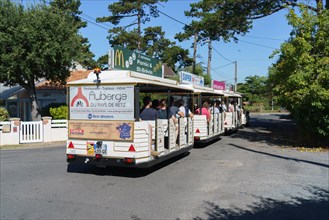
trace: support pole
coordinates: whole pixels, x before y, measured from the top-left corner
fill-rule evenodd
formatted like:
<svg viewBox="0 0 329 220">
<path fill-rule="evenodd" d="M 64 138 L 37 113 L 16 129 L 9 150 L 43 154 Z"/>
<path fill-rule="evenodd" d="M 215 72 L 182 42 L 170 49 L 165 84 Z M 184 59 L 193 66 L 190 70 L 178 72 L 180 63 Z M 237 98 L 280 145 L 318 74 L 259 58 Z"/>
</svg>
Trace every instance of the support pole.
<svg viewBox="0 0 329 220">
<path fill-rule="evenodd" d="M 235 80 L 234 91 L 237 92 L 237 61 L 233 62 L 235 63 Z"/>
</svg>

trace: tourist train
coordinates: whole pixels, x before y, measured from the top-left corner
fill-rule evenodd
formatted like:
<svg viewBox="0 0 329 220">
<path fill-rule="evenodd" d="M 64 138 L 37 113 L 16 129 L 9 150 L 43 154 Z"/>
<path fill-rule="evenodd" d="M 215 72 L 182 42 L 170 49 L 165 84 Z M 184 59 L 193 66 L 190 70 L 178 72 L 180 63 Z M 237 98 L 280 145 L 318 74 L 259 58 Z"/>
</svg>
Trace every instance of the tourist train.
<svg viewBox="0 0 329 220">
<path fill-rule="evenodd" d="M 75 164 L 90 164 L 100 167 L 112 166 L 135 167 L 146 168 L 162 162 L 183 153 L 190 151 L 196 144 L 203 145 L 210 141 L 219 140 L 220 136 L 244 126 L 247 122 L 247 118 L 242 106 L 242 95 L 232 91 L 220 90 L 210 87 L 206 87 L 201 85 L 180 83 L 174 80 L 130 70 L 109 70 L 101 71 L 97 69 L 89 74 L 87 78 L 68 83 L 69 116 L 68 125 L 68 137 L 66 150 L 68 166 Z M 147 96 L 159 100 L 165 100 L 162 107 L 167 111 L 166 118 L 151 120 L 141 120 L 142 105 L 141 100 Z M 172 115 L 170 109 L 177 101 L 185 108 L 184 116 Z"/>
</svg>

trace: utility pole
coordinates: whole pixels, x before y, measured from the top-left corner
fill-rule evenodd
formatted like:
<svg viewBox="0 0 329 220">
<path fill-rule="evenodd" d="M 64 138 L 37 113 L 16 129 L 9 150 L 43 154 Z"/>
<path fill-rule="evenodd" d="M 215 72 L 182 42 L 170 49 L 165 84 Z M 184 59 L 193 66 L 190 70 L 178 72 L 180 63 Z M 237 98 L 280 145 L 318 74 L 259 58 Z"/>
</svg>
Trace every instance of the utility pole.
<svg viewBox="0 0 329 220">
<path fill-rule="evenodd" d="M 137 21 L 138 25 L 138 47 L 137 45 L 138 49 L 138 52 L 142 51 L 141 50 L 141 4 L 140 0 L 138 0 L 138 11 L 137 15 L 138 19 L 137 18 L 138 22 Z"/>
<path fill-rule="evenodd" d="M 194 46 L 193 57 L 192 72 L 194 75 L 195 73 L 196 59 L 197 43 L 197 35 L 198 35 L 197 31 L 195 31 L 194 36 Z"/>
<path fill-rule="evenodd" d="M 235 82 L 234 91 L 237 92 L 237 61 L 234 61 L 235 65 L 235 79 L 234 77 Z"/>
<path fill-rule="evenodd" d="M 208 43 L 208 59 L 207 70 L 207 74 L 210 79 L 211 77 L 210 78 L 211 73 L 210 75 L 211 68 L 211 64 L 212 50 L 211 40 L 209 38 Z"/>
</svg>

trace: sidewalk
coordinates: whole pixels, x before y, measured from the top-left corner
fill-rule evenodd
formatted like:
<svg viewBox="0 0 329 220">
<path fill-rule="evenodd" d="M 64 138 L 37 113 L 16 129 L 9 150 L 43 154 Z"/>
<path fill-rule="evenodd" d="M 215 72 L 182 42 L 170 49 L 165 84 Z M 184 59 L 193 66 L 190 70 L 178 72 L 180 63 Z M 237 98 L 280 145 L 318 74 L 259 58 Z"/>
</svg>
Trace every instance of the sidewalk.
<svg viewBox="0 0 329 220">
<path fill-rule="evenodd" d="M 46 142 L 34 143 L 30 143 L 15 145 L 6 145 L 0 146 L 0 150 L 6 150 L 23 149 L 40 148 L 57 147 L 61 147 L 59 146 L 65 147 L 66 145 L 66 141 L 55 141 L 53 142 Z"/>
</svg>

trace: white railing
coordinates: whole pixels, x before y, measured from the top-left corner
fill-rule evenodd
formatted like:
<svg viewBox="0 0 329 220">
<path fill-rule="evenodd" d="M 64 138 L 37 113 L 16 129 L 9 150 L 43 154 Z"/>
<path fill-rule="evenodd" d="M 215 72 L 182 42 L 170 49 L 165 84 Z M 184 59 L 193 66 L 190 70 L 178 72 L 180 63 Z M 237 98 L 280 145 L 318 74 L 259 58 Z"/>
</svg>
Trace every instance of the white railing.
<svg viewBox="0 0 329 220">
<path fill-rule="evenodd" d="M 51 127 L 54 128 L 67 128 L 67 120 L 52 120 Z"/>
</svg>

